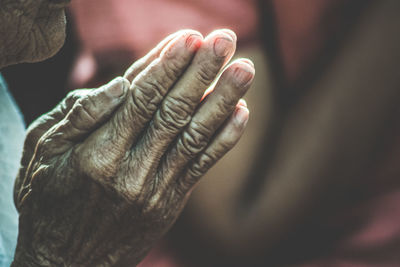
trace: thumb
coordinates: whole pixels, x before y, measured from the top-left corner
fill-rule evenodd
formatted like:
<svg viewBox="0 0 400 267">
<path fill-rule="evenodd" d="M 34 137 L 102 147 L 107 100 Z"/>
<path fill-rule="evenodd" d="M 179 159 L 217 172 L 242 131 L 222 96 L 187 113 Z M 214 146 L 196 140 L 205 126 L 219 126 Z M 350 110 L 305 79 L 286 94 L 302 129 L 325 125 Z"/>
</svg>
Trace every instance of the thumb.
<svg viewBox="0 0 400 267">
<path fill-rule="evenodd" d="M 76 101 L 73 106 L 64 118 L 60 122 L 56 124 L 46 133 L 42 136 L 38 143 L 37 149 L 43 149 L 45 154 L 55 155 L 63 153 L 77 142 L 79 142 L 92 132 L 111 115 L 116 108 L 122 103 L 125 98 L 126 93 L 129 87 L 129 82 L 125 79 L 121 77 L 118 77 L 107 84 L 97 89 L 93 90 Z"/>
</svg>

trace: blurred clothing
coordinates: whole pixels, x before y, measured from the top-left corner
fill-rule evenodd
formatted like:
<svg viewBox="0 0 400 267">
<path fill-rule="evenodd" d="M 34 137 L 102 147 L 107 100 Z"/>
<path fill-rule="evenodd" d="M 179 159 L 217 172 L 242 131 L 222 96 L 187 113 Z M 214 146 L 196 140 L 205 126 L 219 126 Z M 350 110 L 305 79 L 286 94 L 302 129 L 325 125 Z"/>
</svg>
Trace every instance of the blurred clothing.
<svg viewBox="0 0 400 267">
<path fill-rule="evenodd" d="M 20 159 L 22 154 L 22 150 L 25 132 L 23 119 L 12 97 L 8 91 L 5 82 L 0 74 L 0 267 L 8 267 L 12 262 L 17 241 L 18 227 L 18 215 L 13 202 L 13 191 L 14 181 L 18 173 Z"/>
<path fill-rule="evenodd" d="M 257 13 L 255 0 L 220 0 L 216 1 L 200 0 L 154 0 L 150 1 L 130 0 L 100 0 L 72 1 L 72 9 L 84 48 L 88 48 L 94 53 L 100 53 L 104 51 L 120 49 L 130 51 L 137 58 L 143 56 L 164 37 L 178 30 L 186 28 L 195 29 L 206 34 L 217 28 L 224 27 L 230 28 L 237 33 L 239 42 L 252 40 L 257 34 Z"/>
</svg>

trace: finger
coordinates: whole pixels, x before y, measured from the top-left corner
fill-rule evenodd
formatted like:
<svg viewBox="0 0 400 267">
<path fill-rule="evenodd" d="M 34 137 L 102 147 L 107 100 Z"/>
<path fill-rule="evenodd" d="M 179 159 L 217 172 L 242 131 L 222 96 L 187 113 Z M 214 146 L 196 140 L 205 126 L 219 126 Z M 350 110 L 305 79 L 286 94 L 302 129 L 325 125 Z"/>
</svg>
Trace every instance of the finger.
<svg viewBox="0 0 400 267">
<path fill-rule="evenodd" d="M 24 145 L 23 162 L 25 158 L 30 161 L 33 151 L 36 146 L 38 141 L 42 135 L 65 117 L 68 112 L 72 107 L 77 100 L 84 95 L 88 94 L 92 89 L 78 89 L 80 90 L 75 90 L 69 93 L 65 99 L 61 102 L 54 108 L 49 112 L 44 114 L 38 118 L 28 127 Z"/>
<path fill-rule="evenodd" d="M 46 150 L 46 154 L 57 154 L 65 152 L 69 148 L 77 142 L 82 140 L 86 136 L 93 131 L 110 116 L 113 111 L 121 104 L 129 87 L 129 82 L 120 76 L 100 88 L 88 91 L 81 91 L 82 95 L 76 100 L 64 119 L 52 127 L 39 141 L 40 146 L 44 150 Z"/>
<path fill-rule="evenodd" d="M 182 30 L 172 34 L 168 36 L 162 41 L 146 55 L 133 63 L 127 70 L 124 75 L 124 76 L 128 81 L 132 82 L 135 77 L 143 70 L 153 61 L 160 56 L 160 54 L 165 47 L 175 38 L 180 34 L 181 34 L 186 30 Z"/>
<path fill-rule="evenodd" d="M 86 159 L 81 169 L 85 172 L 90 172 L 101 169 L 110 168 L 110 169 L 93 175 L 100 179 L 109 177 L 115 174 L 116 169 L 111 167 L 121 162 L 141 134 L 145 127 L 151 119 L 165 95 L 182 74 L 191 61 L 202 41 L 201 35 L 195 31 L 186 31 L 181 33 L 164 48 L 159 58 L 155 59 L 152 63 L 135 78 L 127 95 L 125 103 L 119 108 L 107 123 L 103 125 L 100 129 L 86 139 L 83 145 L 79 149 L 80 151 L 79 156 Z M 95 146 L 97 153 L 92 153 Z"/>
<path fill-rule="evenodd" d="M 249 112 L 243 99 L 237 105 L 234 112 L 228 120 L 224 124 L 221 129 L 204 151 L 197 156 L 188 165 L 182 176 L 178 177 L 176 188 L 177 193 L 184 197 L 194 186 L 203 175 L 220 159 L 230 150 L 232 149 L 239 140 L 244 131 L 249 118 Z"/>
<path fill-rule="evenodd" d="M 207 36 L 192 62 L 181 78 L 175 85 L 165 98 L 160 107 L 155 114 L 154 118 L 138 144 L 132 152 L 132 154 L 139 158 L 146 158 L 146 162 L 140 165 L 146 164 L 150 169 L 153 164 L 158 164 L 159 160 L 169 145 L 189 122 L 194 111 L 201 99 L 205 91 L 216 78 L 222 67 L 231 57 L 234 54 L 236 37 L 233 32 L 226 30 L 218 30 Z"/>
<path fill-rule="evenodd" d="M 178 138 L 176 143 L 168 151 L 161 164 L 159 172 L 159 180 L 164 179 L 166 184 L 177 182 L 174 180 L 178 170 L 182 170 L 188 163 L 192 159 L 199 153 L 204 150 L 212 137 L 218 129 L 234 110 L 237 102 L 249 88 L 254 76 L 254 67 L 250 61 L 241 59 L 234 62 L 224 71 L 216 85 L 214 91 L 207 96 L 204 100 L 189 124 Z"/>
</svg>

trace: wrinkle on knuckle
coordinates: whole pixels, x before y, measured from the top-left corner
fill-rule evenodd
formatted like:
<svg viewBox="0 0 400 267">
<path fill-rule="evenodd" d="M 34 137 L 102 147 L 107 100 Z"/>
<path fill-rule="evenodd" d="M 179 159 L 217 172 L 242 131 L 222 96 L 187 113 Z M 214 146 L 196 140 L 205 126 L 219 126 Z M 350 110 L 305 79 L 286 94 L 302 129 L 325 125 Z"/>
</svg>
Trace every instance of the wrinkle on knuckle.
<svg viewBox="0 0 400 267">
<path fill-rule="evenodd" d="M 95 124 L 98 120 L 99 118 L 95 111 L 95 104 L 90 97 L 85 96 L 85 97 L 80 98 L 75 104 L 71 112 L 70 117 L 71 121 L 76 124 L 86 124 L 83 122 L 85 122 L 91 125 Z M 86 127 L 82 125 L 81 128 L 85 129 Z"/>
<path fill-rule="evenodd" d="M 135 83 L 135 87 L 134 92 L 140 92 L 142 97 L 143 97 L 146 102 L 150 102 L 157 101 L 162 98 L 162 97 L 168 89 L 164 84 L 165 84 L 162 77 L 153 77 L 153 75 L 151 75 L 145 79 L 141 80 L 139 80 Z"/>
<path fill-rule="evenodd" d="M 215 78 L 218 71 L 208 65 L 203 63 L 202 65 L 201 63 L 198 69 L 195 73 L 195 76 L 196 80 L 200 82 L 202 86 L 207 86 L 211 84 Z"/>
<path fill-rule="evenodd" d="M 215 116 L 219 119 L 223 119 L 234 111 L 234 109 L 238 100 L 237 100 L 234 101 L 232 98 L 233 97 L 220 95 L 218 101 L 216 102 L 216 106 L 214 116 Z"/>
<path fill-rule="evenodd" d="M 195 179 L 204 175 L 205 171 L 205 170 L 202 169 L 199 164 L 195 164 L 189 168 L 187 173 L 188 175 L 186 183 L 188 184 L 192 184 L 194 179 Z"/>
<path fill-rule="evenodd" d="M 232 149 L 236 143 L 237 143 L 238 139 L 232 137 L 228 137 L 230 138 L 227 138 L 221 142 L 220 142 L 219 146 L 220 146 L 218 150 L 216 150 L 216 153 L 218 158 L 222 157 L 225 153 Z"/>
<path fill-rule="evenodd" d="M 163 95 L 167 89 L 162 84 L 155 79 L 151 81 L 150 80 L 142 81 L 136 84 L 134 89 L 132 93 L 132 99 L 133 103 L 137 106 L 141 113 L 154 112 L 157 108 L 157 104 L 161 99 Z"/>
<path fill-rule="evenodd" d="M 92 90 L 89 89 L 75 89 L 77 90 L 70 91 L 65 98 L 64 101 L 66 108 L 71 108 L 76 101 L 85 96 Z"/>
<path fill-rule="evenodd" d="M 184 153 L 188 155 L 192 156 L 200 152 L 205 148 L 208 143 L 209 139 L 209 131 L 206 126 L 198 122 L 192 122 L 190 126 L 183 134 L 180 143 Z"/>
<path fill-rule="evenodd" d="M 212 155 L 208 153 L 204 152 L 199 158 L 197 162 L 198 163 L 193 164 L 194 169 L 198 169 L 197 170 L 202 172 L 203 173 L 210 168 L 211 168 L 216 161 L 216 155 Z"/>
<path fill-rule="evenodd" d="M 128 112 L 130 116 L 127 116 L 131 118 L 138 116 L 145 120 L 150 119 L 153 113 L 156 111 L 157 107 L 156 105 L 152 103 L 147 101 L 151 97 L 141 89 L 137 90 L 134 90 L 130 98 L 130 108 Z"/>
<path fill-rule="evenodd" d="M 191 104 L 182 99 L 171 97 L 167 97 L 164 101 L 161 106 L 158 114 L 160 118 L 159 121 L 164 127 L 175 131 L 180 129 L 187 125 L 191 118 Z"/>
<path fill-rule="evenodd" d="M 170 82 L 174 82 L 181 74 L 183 70 L 184 64 L 181 64 L 185 61 L 181 58 L 168 57 L 167 55 L 166 59 L 161 61 L 162 66 L 165 78 L 167 78 Z"/>
<path fill-rule="evenodd" d="M 217 160 L 217 158 L 213 155 L 211 155 L 207 153 L 203 153 L 188 169 L 188 173 L 189 177 L 192 177 L 189 179 L 194 179 L 198 178 L 202 176 L 214 165 Z"/>
</svg>

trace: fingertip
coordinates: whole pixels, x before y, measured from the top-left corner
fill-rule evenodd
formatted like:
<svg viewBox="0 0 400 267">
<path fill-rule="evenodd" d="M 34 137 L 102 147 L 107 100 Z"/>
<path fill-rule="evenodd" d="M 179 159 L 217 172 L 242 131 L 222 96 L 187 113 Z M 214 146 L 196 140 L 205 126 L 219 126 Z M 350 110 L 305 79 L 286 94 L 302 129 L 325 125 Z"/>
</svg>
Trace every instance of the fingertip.
<svg viewBox="0 0 400 267">
<path fill-rule="evenodd" d="M 186 38 L 185 44 L 186 42 L 186 47 L 192 50 L 196 50 L 201 46 L 203 38 L 201 34 L 197 32 L 193 32 L 195 33 L 190 33 Z"/>
<path fill-rule="evenodd" d="M 128 89 L 130 85 L 129 81 L 126 78 L 122 77 L 118 77 L 114 79 L 113 79 L 110 83 L 106 85 L 106 90 L 105 90 L 111 97 L 118 98 L 123 96 Z"/>
<path fill-rule="evenodd" d="M 236 123 L 239 127 L 244 128 L 246 125 L 248 121 L 249 117 L 249 111 L 247 107 L 242 105 L 237 105 L 234 112 L 233 116 Z"/>
<path fill-rule="evenodd" d="M 228 68 L 232 70 L 233 79 L 234 79 L 239 86 L 246 86 L 251 83 L 254 78 L 255 74 L 255 70 L 254 66 L 247 62 L 251 62 L 252 61 L 242 59 L 238 59 L 231 63 L 228 67 Z"/>
<path fill-rule="evenodd" d="M 207 43 L 213 47 L 214 54 L 219 58 L 225 58 L 225 63 L 231 58 L 235 51 L 236 47 L 236 36 L 231 30 L 225 29 L 221 29 L 223 30 L 216 30 L 212 32 L 204 39 L 206 44 Z"/>
</svg>

